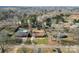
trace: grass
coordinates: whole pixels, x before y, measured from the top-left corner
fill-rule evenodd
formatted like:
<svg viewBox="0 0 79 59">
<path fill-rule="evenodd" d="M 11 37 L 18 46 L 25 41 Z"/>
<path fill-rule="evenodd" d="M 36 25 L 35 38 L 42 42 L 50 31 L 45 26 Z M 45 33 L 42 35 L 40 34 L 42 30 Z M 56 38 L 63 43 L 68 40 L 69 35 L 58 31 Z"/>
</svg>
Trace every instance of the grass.
<svg viewBox="0 0 79 59">
<path fill-rule="evenodd" d="M 40 38 L 42 39 L 37 38 L 34 42 L 37 44 L 48 44 L 48 40 L 45 36 L 45 38 Z"/>
<path fill-rule="evenodd" d="M 73 41 L 65 40 L 61 40 L 61 44 L 64 45 L 76 45 L 77 44 L 78 46 L 78 43 L 72 40 Z"/>
<path fill-rule="evenodd" d="M 17 51 L 17 53 L 32 53 L 33 51 L 33 49 L 32 48 L 28 48 L 22 47 L 23 48 L 19 48 Z"/>
</svg>

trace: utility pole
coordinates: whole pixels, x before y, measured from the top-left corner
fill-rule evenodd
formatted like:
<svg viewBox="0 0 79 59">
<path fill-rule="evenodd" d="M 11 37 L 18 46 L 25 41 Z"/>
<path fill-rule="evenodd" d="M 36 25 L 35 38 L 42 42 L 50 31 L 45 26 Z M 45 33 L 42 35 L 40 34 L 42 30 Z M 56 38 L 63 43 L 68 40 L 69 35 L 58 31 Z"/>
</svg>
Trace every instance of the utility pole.
<svg viewBox="0 0 79 59">
<path fill-rule="evenodd" d="M 27 23 L 28 21 L 28 27 L 31 32 L 32 28 L 30 20 L 28 18 Z"/>
</svg>

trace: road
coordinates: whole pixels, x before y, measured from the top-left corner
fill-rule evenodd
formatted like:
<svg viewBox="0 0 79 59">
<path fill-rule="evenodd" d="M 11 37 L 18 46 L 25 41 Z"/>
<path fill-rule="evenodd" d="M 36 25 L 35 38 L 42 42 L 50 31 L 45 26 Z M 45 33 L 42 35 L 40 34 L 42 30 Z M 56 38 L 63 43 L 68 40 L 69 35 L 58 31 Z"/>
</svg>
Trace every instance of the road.
<svg viewBox="0 0 79 59">
<path fill-rule="evenodd" d="M 67 46 L 57 45 L 46 45 L 40 44 L 42 45 L 20 45 L 8 46 L 11 47 L 15 47 L 19 48 L 20 47 L 24 47 L 22 46 L 29 48 L 36 48 L 34 47 L 39 48 L 58 48 L 67 47 L 65 48 L 74 47 L 79 47 L 78 45 L 71 46 Z"/>
<path fill-rule="evenodd" d="M 13 50 L 13 53 L 16 53 L 19 48 L 23 47 L 27 48 L 31 48 L 35 51 L 32 52 L 39 52 L 40 54 L 41 50 L 40 48 L 43 48 L 41 49 L 45 48 L 49 48 L 54 49 L 52 48 L 57 49 L 55 50 L 59 53 L 62 53 L 61 49 L 64 48 L 65 49 L 66 48 L 70 49 L 69 48 L 71 49 L 76 48 L 74 49 L 79 49 L 79 47 L 77 46 L 59 46 L 47 45 L 16 45 L 12 46 L 8 46 L 11 48 L 15 48 Z"/>
</svg>

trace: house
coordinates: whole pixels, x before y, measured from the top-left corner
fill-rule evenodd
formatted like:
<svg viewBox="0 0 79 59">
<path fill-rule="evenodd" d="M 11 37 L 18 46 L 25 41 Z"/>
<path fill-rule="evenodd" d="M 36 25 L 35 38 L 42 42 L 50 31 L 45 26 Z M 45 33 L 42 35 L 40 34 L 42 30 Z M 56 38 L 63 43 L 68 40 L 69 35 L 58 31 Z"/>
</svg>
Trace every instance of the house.
<svg viewBox="0 0 79 59">
<path fill-rule="evenodd" d="M 74 19 L 79 20 L 79 14 L 73 14 L 68 17 L 69 21 L 73 21 L 76 20 Z"/>
<path fill-rule="evenodd" d="M 70 23 L 65 23 L 63 24 L 64 28 L 65 28 L 69 29 L 70 27 Z"/>
<path fill-rule="evenodd" d="M 36 36 L 34 37 L 42 37 L 46 35 L 44 30 L 43 29 L 37 30 L 39 29 L 34 29 L 33 31 L 32 29 L 32 33 Z"/>
<path fill-rule="evenodd" d="M 73 14 L 69 16 L 70 18 L 75 19 L 79 19 L 79 14 Z"/>
<path fill-rule="evenodd" d="M 20 38 L 31 37 L 31 32 L 28 30 L 23 28 L 19 28 L 19 29 L 16 33 L 16 35 L 15 33 L 16 38 Z"/>
</svg>

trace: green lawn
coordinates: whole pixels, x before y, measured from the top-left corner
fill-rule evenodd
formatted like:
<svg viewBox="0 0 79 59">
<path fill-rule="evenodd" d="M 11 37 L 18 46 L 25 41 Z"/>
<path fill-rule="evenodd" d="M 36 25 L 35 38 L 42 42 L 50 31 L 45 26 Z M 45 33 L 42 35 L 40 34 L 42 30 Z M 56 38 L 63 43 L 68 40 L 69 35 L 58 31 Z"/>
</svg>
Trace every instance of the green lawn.
<svg viewBox="0 0 79 59">
<path fill-rule="evenodd" d="M 37 38 L 34 42 L 37 44 L 48 44 L 48 39 L 46 38 L 40 38 L 42 39 Z"/>
</svg>

